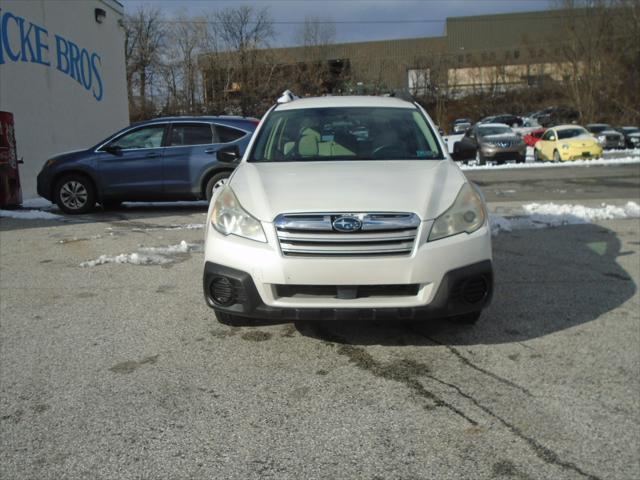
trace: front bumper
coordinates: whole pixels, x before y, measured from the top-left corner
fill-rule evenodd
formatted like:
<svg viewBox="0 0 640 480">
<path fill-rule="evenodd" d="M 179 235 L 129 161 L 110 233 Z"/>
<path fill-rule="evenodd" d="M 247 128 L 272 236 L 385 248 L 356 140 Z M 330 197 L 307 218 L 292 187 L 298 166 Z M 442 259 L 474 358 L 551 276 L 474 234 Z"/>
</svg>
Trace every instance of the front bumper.
<svg viewBox="0 0 640 480">
<path fill-rule="evenodd" d="M 365 257 L 291 257 L 282 254 L 273 224 L 262 222 L 268 242 L 262 243 L 233 236 L 222 236 L 208 224 L 205 251 L 204 291 L 208 304 L 216 309 L 243 316 L 267 318 L 301 318 L 308 315 L 314 318 L 339 317 L 347 313 L 368 318 L 382 315 L 401 316 L 449 316 L 482 309 L 488 303 L 492 283 L 491 264 L 491 235 L 489 226 L 485 225 L 472 234 L 461 234 L 431 242 L 426 242 L 432 221 L 426 221 L 420 226 L 412 253 L 408 255 Z M 468 276 L 486 276 L 487 288 L 487 299 L 474 304 L 465 305 L 449 302 L 449 292 L 456 281 L 461 281 L 460 273 Z M 381 288 L 391 286 L 401 288 L 412 286 L 416 290 L 411 292 L 355 296 L 350 298 L 325 293 L 297 294 L 285 294 L 283 290 L 299 288 L 323 289 L 328 286 L 347 290 L 355 286 Z M 228 306 L 214 304 L 209 289 L 215 275 L 228 275 L 236 286 L 242 286 L 240 297 L 247 299 Z"/>
<path fill-rule="evenodd" d="M 523 161 L 526 157 L 526 143 L 521 145 L 508 148 L 503 148 L 483 145 L 481 148 L 481 152 L 483 157 L 488 160 L 492 160 L 500 162 L 510 160 Z"/>
<path fill-rule="evenodd" d="M 444 318 L 478 311 L 490 305 L 493 292 L 493 278 L 492 261 L 487 260 L 449 271 L 445 274 L 434 297 L 428 304 L 411 307 L 359 308 L 283 308 L 266 305 L 262 300 L 249 273 L 208 262 L 205 265 L 203 284 L 205 299 L 208 305 L 215 310 L 245 317 L 269 320 L 308 320 L 357 319 L 370 320 L 384 318 L 413 319 L 424 318 Z M 228 279 L 233 287 L 234 302 L 227 305 L 216 304 L 211 293 L 213 281 L 222 277 Z M 482 293 L 478 295 L 479 285 L 482 285 Z"/>
<path fill-rule="evenodd" d="M 566 161 L 582 159 L 598 158 L 602 156 L 603 152 L 603 148 L 599 146 L 585 147 L 573 147 L 573 146 L 568 149 L 563 149 L 559 150 L 560 156 L 562 161 Z"/>
<path fill-rule="evenodd" d="M 52 193 L 51 177 L 46 169 L 44 169 L 37 175 L 37 191 L 38 195 L 52 202 L 52 198 L 51 191 Z"/>
</svg>

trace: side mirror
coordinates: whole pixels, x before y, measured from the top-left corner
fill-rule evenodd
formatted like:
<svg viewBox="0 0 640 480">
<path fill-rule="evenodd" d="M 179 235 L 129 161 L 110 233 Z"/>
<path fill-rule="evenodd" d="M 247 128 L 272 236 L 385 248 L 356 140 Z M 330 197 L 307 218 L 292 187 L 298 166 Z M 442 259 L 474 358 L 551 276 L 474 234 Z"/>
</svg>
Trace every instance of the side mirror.
<svg viewBox="0 0 640 480">
<path fill-rule="evenodd" d="M 220 149 L 217 153 L 217 157 L 218 161 L 225 163 L 232 163 L 241 158 L 240 153 L 239 147 L 237 145 L 233 145 Z"/>
<path fill-rule="evenodd" d="M 553 135 L 552 134 L 549 138 L 549 141 L 555 141 L 556 139 L 557 138 Z"/>
<path fill-rule="evenodd" d="M 113 155 L 120 155 L 122 150 L 121 147 L 117 146 L 115 146 L 107 145 L 102 148 L 102 150 Z"/>
<path fill-rule="evenodd" d="M 460 160 L 461 158 L 460 149 L 461 143 L 458 141 L 453 144 L 453 152 L 449 152 L 452 159 L 456 160 Z"/>
</svg>

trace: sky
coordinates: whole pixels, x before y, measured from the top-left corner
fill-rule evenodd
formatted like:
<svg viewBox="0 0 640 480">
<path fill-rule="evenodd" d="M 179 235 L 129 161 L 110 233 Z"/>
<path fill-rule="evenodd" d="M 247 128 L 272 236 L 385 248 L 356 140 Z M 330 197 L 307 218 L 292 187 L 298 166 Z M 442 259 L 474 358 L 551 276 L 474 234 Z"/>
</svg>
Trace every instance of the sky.
<svg viewBox="0 0 640 480">
<path fill-rule="evenodd" d="M 245 4 L 260 8 L 267 7 L 275 24 L 276 36 L 271 42 L 272 46 L 290 46 L 296 44 L 300 25 L 279 22 L 303 22 L 306 17 L 314 17 L 334 22 L 336 33 L 335 42 L 353 42 L 444 35 L 445 19 L 449 17 L 543 10 L 550 8 L 554 4 L 553 0 L 253 0 L 244 2 L 240 0 L 233 1 L 223 0 L 120 0 L 124 5 L 127 13 L 132 13 L 143 5 L 151 5 L 161 9 L 168 18 L 180 12 L 195 16 L 203 13 Z"/>
</svg>

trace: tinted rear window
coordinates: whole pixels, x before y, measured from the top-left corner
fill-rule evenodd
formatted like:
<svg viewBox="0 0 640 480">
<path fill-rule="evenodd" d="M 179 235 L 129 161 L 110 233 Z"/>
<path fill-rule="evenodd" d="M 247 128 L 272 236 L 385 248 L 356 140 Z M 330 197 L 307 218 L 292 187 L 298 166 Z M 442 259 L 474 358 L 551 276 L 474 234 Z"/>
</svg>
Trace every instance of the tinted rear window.
<svg viewBox="0 0 640 480">
<path fill-rule="evenodd" d="M 169 146 L 183 146 L 209 144 L 213 143 L 213 133 L 210 124 L 174 124 L 172 127 Z"/>
</svg>

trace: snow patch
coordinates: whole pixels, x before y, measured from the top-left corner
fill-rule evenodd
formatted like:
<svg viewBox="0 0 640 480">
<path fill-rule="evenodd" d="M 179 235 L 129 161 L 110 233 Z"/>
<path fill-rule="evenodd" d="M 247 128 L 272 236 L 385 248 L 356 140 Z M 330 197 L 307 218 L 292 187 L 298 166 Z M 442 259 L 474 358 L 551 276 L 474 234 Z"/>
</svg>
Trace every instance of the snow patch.
<svg viewBox="0 0 640 480">
<path fill-rule="evenodd" d="M 619 158 L 604 158 L 588 160 L 577 160 L 558 163 L 544 162 L 540 162 L 536 163 L 532 162 L 521 163 L 519 164 L 513 163 L 498 165 L 460 165 L 461 170 L 488 170 L 511 169 L 551 168 L 577 167 L 619 165 L 636 164 L 640 164 L 640 156 L 630 156 Z"/>
<path fill-rule="evenodd" d="M 102 255 L 96 259 L 80 263 L 80 267 L 93 267 L 110 263 L 117 264 L 148 265 L 163 265 L 175 262 L 173 255 L 180 253 L 188 253 L 202 250 L 202 245 L 186 243 L 183 239 L 179 244 L 162 247 L 145 247 L 141 246 L 137 252 L 112 256 L 106 255 Z"/>
<path fill-rule="evenodd" d="M 122 254 L 114 256 L 102 255 L 94 260 L 82 262 L 79 266 L 84 267 L 93 267 L 110 263 L 121 264 L 146 265 L 160 265 L 169 263 L 173 260 L 160 255 L 146 255 L 135 253 L 129 254 Z"/>
<path fill-rule="evenodd" d="M 64 216 L 53 214 L 52 213 L 39 210 L 0 210 L 0 218 L 7 218 L 27 220 L 39 219 L 50 220 L 64 220 Z"/>
<path fill-rule="evenodd" d="M 133 228 L 132 231 L 139 232 L 151 231 L 166 230 L 168 231 L 173 230 L 196 230 L 205 228 L 203 223 L 199 223 L 197 224 L 172 224 L 165 227 L 159 227 L 153 226 L 155 227 L 141 228 Z"/>
<path fill-rule="evenodd" d="M 33 209 L 48 210 L 52 209 L 57 206 L 51 202 L 45 199 L 40 197 L 33 198 L 27 199 L 22 201 L 22 207 L 26 209 Z"/>
<path fill-rule="evenodd" d="M 496 235 L 501 232 L 508 232 L 521 229 L 533 229 L 555 227 L 565 225 L 584 224 L 602 220 L 634 218 L 640 218 L 640 205 L 630 200 L 623 206 L 617 206 L 604 204 L 600 207 L 588 207 L 580 205 L 547 203 L 543 204 L 533 203 L 523 205 L 524 215 L 512 217 L 506 217 L 494 214 L 490 214 L 490 224 L 492 235 Z"/>
</svg>

